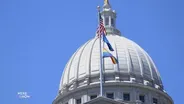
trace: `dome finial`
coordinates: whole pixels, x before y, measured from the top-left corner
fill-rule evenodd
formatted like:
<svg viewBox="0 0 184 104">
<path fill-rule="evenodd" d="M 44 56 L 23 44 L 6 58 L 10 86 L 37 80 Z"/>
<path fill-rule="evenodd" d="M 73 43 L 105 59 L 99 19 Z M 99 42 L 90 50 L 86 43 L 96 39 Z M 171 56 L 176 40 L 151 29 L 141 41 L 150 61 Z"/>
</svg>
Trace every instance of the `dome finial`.
<svg viewBox="0 0 184 104">
<path fill-rule="evenodd" d="M 104 0 L 104 8 L 111 8 L 109 1 L 110 0 Z"/>
<path fill-rule="evenodd" d="M 104 0 L 104 5 L 110 5 L 109 2 L 109 0 Z"/>
</svg>

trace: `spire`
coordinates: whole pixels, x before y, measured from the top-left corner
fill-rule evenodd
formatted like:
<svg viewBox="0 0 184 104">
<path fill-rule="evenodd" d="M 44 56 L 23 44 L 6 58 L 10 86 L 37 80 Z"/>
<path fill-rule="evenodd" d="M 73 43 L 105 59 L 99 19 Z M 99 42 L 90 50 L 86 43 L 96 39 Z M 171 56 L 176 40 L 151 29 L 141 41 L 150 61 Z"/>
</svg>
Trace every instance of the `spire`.
<svg viewBox="0 0 184 104">
<path fill-rule="evenodd" d="M 111 6 L 109 2 L 109 0 L 104 0 L 104 8 L 108 9 L 112 7 Z"/>
<path fill-rule="evenodd" d="M 109 0 L 104 0 L 104 5 L 110 5 L 109 2 Z"/>
</svg>

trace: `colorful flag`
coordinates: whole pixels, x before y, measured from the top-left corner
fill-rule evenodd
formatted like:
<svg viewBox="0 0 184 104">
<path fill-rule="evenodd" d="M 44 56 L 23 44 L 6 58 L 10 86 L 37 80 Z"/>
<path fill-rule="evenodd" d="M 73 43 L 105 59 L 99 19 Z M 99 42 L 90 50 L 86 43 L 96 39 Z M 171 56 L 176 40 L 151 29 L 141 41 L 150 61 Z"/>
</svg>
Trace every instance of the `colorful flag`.
<svg viewBox="0 0 184 104">
<path fill-rule="evenodd" d="M 110 57 L 113 63 L 113 64 L 117 64 L 118 62 L 116 58 L 104 48 L 103 51 L 103 58 L 105 58 Z"/>
<path fill-rule="evenodd" d="M 97 30 L 97 34 L 99 38 L 100 37 L 103 35 L 103 40 L 107 45 L 110 51 L 114 51 L 114 50 L 111 45 L 107 38 L 106 37 L 107 33 L 106 35 L 106 30 L 103 23 L 103 18 L 102 20 L 101 14 L 99 14 L 100 18 L 99 16 L 100 21 L 99 19 L 100 23 L 99 26 Z"/>
<path fill-rule="evenodd" d="M 100 20 L 99 27 L 97 29 L 97 33 L 98 37 L 102 37 L 100 36 L 104 34 L 106 35 L 106 31 L 103 23 L 103 20 L 100 13 L 99 15 L 99 22 Z"/>
<path fill-rule="evenodd" d="M 103 34 L 103 40 L 107 45 L 110 51 L 114 51 L 114 50 L 111 45 L 106 36 Z"/>
</svg>

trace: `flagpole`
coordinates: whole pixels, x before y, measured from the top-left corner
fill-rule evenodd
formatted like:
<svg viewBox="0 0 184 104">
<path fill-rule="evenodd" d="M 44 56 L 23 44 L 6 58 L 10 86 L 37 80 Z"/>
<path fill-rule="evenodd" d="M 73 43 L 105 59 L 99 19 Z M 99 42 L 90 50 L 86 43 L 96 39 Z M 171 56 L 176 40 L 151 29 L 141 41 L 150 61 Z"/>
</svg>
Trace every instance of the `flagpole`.
<svg viewBox="0 0 184 104">
<path fill-rule="evenodd" d="M 103 76 L 102 78 L 103 74 L 102 76 L 103 66 L 103 58 L 102 45 L 102 36 L 104 36 L 100 34 L 99 38 L 99 42 L 100 54 L 100 71 L 99 69 L 100 73 L 100 96 L 103 96 Z M 98 16 L 99 18 L 98 19 L 98 23 L 100 27 L 100 6 L 96 7 L 98 8 Z"/>
</svg>

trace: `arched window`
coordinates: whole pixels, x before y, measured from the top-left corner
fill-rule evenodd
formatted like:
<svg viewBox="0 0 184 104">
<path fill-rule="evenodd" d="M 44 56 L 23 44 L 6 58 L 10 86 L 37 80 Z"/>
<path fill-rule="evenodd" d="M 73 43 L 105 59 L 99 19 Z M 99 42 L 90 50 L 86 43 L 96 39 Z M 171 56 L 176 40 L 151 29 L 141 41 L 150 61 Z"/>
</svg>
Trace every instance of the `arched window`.
<svg viewBox="0 0 184 104">
<path fill-rule="evenodd" d="M 114 20 L 115 19 L 111 18 L 111 26 L 115 27 L 113 26 L 115 26 Z"/>
<path fill-rule="evenodd" d="M 105 26 L 108 26 L 109 24 L 109 17 L 105 17 Z"/>
</svg>

